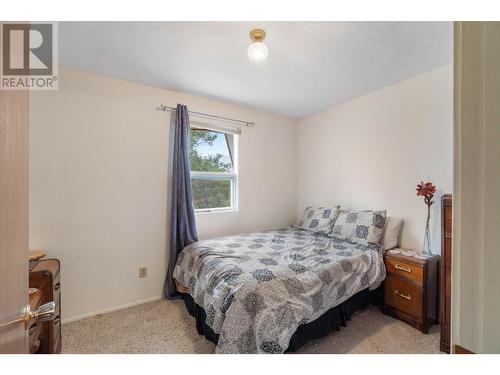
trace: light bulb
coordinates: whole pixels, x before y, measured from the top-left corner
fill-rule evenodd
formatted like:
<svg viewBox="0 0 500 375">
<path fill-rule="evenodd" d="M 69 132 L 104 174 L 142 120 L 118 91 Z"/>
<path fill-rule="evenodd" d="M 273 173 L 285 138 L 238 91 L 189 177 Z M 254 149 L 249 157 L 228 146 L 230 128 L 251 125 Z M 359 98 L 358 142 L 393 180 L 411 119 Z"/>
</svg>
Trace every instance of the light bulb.
<svg viewBox="0 0 500 375">
<path fill-rule="evenodd" d="M 250 60 L 255 63 L 260 63 L 264 61 L 267 57 L 268 55 L 268 49 L 266 45 L 262 42 L 253 42 L 248 48 L 248 49 L 247 53 Z"/>
</svg>

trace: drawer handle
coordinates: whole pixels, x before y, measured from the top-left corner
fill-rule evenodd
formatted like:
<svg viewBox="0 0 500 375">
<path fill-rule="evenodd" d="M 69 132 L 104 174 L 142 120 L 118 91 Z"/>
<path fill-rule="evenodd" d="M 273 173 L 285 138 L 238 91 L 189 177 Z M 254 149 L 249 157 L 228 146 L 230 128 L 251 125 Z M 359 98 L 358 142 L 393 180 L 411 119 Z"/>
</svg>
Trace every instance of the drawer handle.
<svg viewBox="0 0 500 375">
<path fill-rule="evenodd" d="M 55 326 L 59 325 L 60 321 L 60 316 L 57 316 L 54 320 L 54 326 Z"/>
<path fill-rule="evenodd" d="M 411 268 L 408 267 L 408 268 L 400 266 L 399 264 L 395 264 L 395 269 L 404 271 L 405 272 L 411 273 L 412 272 Z"/>
<path fill-rule="evenodd" d="M 401 297 L 410 301 L 411 300 L 411 296 L 407 294 L 402 293 L 398 290 L 397 291 L 396 289 L 394 293 L 400 297 Z"/>
<path fill-rule="evenodd" d="M 58 291 L 60 288 L 60 283 L 59 282 L 55 284 L 54 289 L 56 291 Z"/>
</svg>

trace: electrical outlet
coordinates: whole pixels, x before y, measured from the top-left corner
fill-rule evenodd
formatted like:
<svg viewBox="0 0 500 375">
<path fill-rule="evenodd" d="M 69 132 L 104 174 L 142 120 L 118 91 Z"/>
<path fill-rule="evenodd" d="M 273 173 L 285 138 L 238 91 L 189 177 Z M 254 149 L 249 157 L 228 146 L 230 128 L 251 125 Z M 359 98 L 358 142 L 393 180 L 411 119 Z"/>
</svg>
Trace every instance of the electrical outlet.
<svg viewBox="0 0 500 375">
<path fill-rule="evenodd" d="M 140 267 L 139 270 L 139 278 L 146 278 L 147 276 L 147 267 Z"/>
</svg>

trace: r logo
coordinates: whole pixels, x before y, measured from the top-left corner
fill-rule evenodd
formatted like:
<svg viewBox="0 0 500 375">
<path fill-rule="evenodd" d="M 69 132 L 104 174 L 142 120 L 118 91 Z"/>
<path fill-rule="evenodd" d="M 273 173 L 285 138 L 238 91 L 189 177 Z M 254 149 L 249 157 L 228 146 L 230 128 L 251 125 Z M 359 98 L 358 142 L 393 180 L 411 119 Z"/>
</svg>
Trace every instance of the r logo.
<svg viewBox="0 0 500 375">
<path fill-rule="evenodd" d="M 36 76 L 51 76 L 53 73 L 53 25 L 49 23 L 44 23 L 20 24 L 3 24 L 2 27 L 2 63 L 3 68 L 2 74 L 5 76 Z"/>
</svg>

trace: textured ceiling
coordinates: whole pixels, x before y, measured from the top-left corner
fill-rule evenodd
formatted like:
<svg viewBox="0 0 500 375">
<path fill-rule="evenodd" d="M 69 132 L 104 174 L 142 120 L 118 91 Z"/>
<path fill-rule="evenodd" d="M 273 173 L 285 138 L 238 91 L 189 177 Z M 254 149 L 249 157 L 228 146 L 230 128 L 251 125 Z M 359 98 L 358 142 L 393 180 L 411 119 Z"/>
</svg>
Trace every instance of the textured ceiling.
<svg viewBox="0 0 500 375">
<path fill-rule="evenodd" d="M 242 104 L 255 108 L 295 118 L 303 117 L 375 90 L 452 62 L 452 23 L 447 22 L 175 22 L 66 22 L 59 25 L 60 63 L 83 70 L 155 86 Z M 250 41 L 247 33 L 254 27 L 263 27 L 268 35 L 265 41 L 269 48 L 269 58 L 261 64 L 250 63 L 246 51 Z"/>
</svg>

